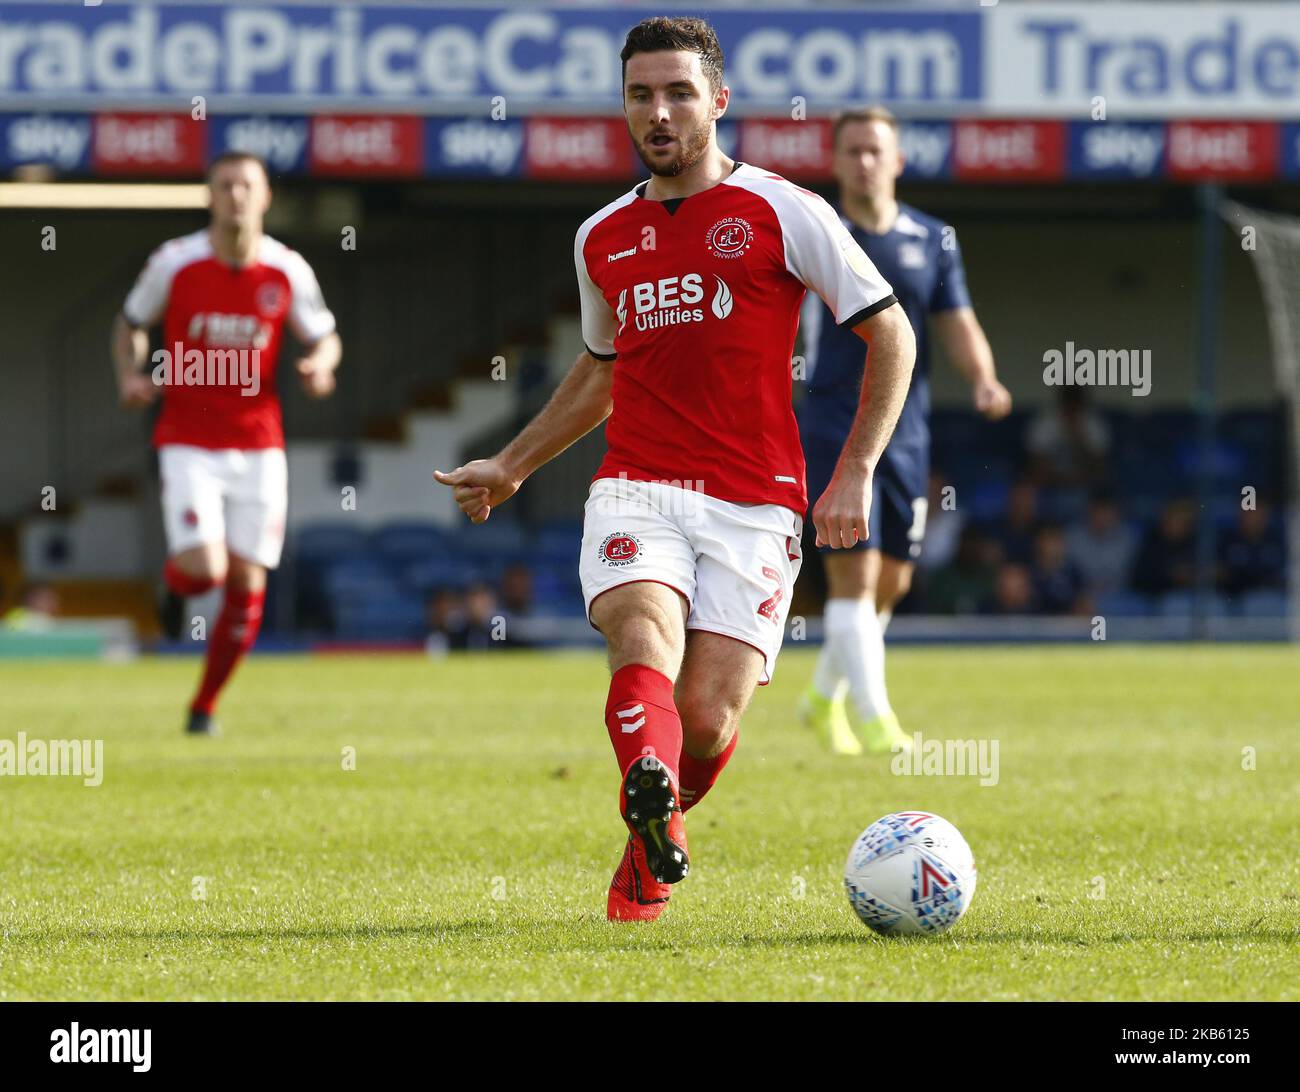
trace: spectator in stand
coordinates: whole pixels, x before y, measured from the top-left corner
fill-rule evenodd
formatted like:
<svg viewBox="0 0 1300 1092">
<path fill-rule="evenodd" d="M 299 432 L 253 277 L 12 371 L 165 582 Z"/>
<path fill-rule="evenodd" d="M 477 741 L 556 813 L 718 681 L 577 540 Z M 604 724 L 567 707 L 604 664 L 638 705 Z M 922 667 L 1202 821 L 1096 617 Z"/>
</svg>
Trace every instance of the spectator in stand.
<svg viewBox="0 0 1300 1092">
<path fill-rule="evenodd" d="M 1243 509 L 1238 516 L 1237 524 L 1222 536 L 1219 545 L 1219 587 L 1226 593 L 1234 596 L 1254 590 L 1281 589 L 1285 586 L 1286 551 L 1282 537 L 1271 525 L 1271 507 L 1261 498 L 1254 509 Z"/>
<path fill-rule="evenodd" d="M 505 647 L 509 634 L 504 618 L 499 612 L 496 594 L 489 585 L 477 581 L 467 589 L 465 596 L 465 631 L 463 648 L 467 650 L 486 650 Z"/>
<path fill-rule="evenodd" d="M 1035 613 L 1037 609 L 1032 576 L 1029 567 L 1018 563 L 1004 563 L 997 571 L 992 599 L 985 612 L 1006 615 L 1021 615 Z"/>
<path fill-rule="evenodd" d="M 426 642 L 426 651 L 431 655 L 443 655 L 452 648 L 464 648 L 466 623 L 463 598 L 455 588 L 443 587 L 434 591 L 427 601 L 426 610 L 429 632 Z"/>
<path fill-rule="evenodd" d="M 503 574 L 501 584 L 501 602 L 508 618 L 529 616 L 532 612 L 534 603 L 534 594 L 532 570 L 524 563 L 514 563 L 507 568 Z"/>
<path fill-rule="evenodd" d="M 1066 556 L 1081 576 L 1086 590 L 1092 596 L 1107 595 L 1128 588 L 1136 543 L 1112 496 L 1105 492 L 1095 492 L 1090 499 L 1085 521 L 1070 528 L 1066 535 Z"/>
<path fill-rule="evenodd" d="M 1161 595 L 1172 591 L 1192 589 L 1195 582 L 1196 511 L 1192 503 L 1185 499 L 1176 499 L 1166 505 L 1157 521 L 1148 531 L 1140 548 L 1134 570 L 1133 582 L 1135 589 L 1149 595 Z"/>
<path fill-rule="evenodd" d="M 1039 490 L 1031 478 L 1023 477 L 1014 482 L 1008 494 L 1006 518 L 987 525 L 984 529 L 986 535 L 999 543 L 1005 560 L 1018 564 L 1031 564 L 1033 559 L 1034 540 L 1039 524 Z"/>
<path fill-rule="evenodd" d="M 1090 488 L 1104 481 L 1107 475 L 1107 459 L 1111 442 L 1110 431 L 1103 417 L 1088 406 L 1085 388 L 1063 385 L 1056 408 L 1042 410 L 1031 423 L 1026 434 L 1026 445 L 1031 456 L 1034 477 L 1040 486 L 1068 491 Z"/>
<path fill-rule="evenodd" d="M 1047 524 L 1038 529 L 1034 544 L 1034 560 L 1031 572 L 1034 599 L 1038 612 L 1057 615 L 1087 613 L 1090 607 L 1089 599 L 1084 593 L 1084 584 L 1081 572 L 1068 560 L 1065 533 L 1059 525 Z"/>
<path fill-rule="evenodd" d="M 998 543 L 984 535 L 973 526 L 968 525 L 962 532 L 956 558 L 951 565 L 935 573 L 927 591 L 927 609 L 936 613 L 951 614 L 973 613 L 986 609 L 993 597 L 995 576 L 1002 559 L 1002 550 Z"/>
<path fill-rule="evenodd" d="M 505 643 L 515 647 L 529 647 L 531 643 L 521 631 L 533 612 L 535 599 L 532 568 L 523 563 L 516 563 L 509 566 L 503 574 L 501 582 L 501 604 L 505 622 Z"/>
</svg>

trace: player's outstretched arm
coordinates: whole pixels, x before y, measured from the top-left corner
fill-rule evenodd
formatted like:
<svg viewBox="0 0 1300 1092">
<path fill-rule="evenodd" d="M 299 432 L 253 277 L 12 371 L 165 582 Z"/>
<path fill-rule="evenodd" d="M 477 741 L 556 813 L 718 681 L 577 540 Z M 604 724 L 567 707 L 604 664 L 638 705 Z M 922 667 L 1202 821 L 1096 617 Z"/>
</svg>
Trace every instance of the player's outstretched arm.
<svg viewBox="0 0 1300 1092">
<path fill-rule="evenodd" d="M 546 405 L 507 447 L 491 459 L 475 460 L 450 472 L 434 471 L 435 481 L 453 488 L 455 501 L 473 523 L 485 522 L 492 509 L 513 495 L 527 477 L 603 422 L 612 410 L 613 363 L 598 360 L 584 351 Z"/>
<path fill-rule="evenodd" d="M 125 406 L 133 408 L 148 405 L 157 395 L 158 391 L 150 376 L 141 370 L 148 356 L 148 335 L 145 330 L 132 326 L 120 311 L 115 318 L 112 330 L 110 347 L 116 376 L 120 401 Z"/>
<path fill-rule="evenodd" d="M 997 378 L 992 351 L 987 338 L 973 310 L 967 306 L 937 313 L 933 319 L 935 331 L 946 355 L 956 369 L 971 385 L 975 409 L 991 421 L 1007 416 L 1012 406 L 1012 399 L 1008 390 Z"/>
<path fill-rule="evenodd" d="M 817 545 L 848 549 L 868 536 L 868 517 L 871 505 L 872 474 L 897 422 L 908 391 L 915 358 L 915 340 L 911 326 L 900 305 L 894 304 L 865 319 L 853 329 L 869 345 L 869 357 L 857 414 L 829 485 L 813 509 Z"/>
<path fill-rule="evenodd" d="M 336 384 L 335 372 L 342 358 L 342 343 L 337 333 L 330 333 L 316 342 L 297 363 L 296 368 L 301 378 L 303 388 L 310 397 L 324 398 L 333 392 Z"/>
</svg>

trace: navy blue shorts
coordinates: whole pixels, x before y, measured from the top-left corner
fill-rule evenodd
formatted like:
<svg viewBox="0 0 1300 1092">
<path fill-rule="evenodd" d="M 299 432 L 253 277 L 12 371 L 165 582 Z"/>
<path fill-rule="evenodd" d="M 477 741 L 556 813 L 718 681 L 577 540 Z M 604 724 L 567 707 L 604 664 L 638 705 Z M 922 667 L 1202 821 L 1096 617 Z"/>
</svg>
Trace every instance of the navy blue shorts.
<svg viewBox="0 0 1300 1092">
<path fill-rule="evenodd" d="M 878 548 L 883 554 L 902 561 L 915 562 L 921 552 L 927 513 L 929 458 L 928 444 L 899 445 L 891 442 L 884 453 L 874 475 L 872 507 L 869 517 L 869 540 L 855 548 Z M 845 420 L 842 408 L 833 413 L 822 411 L 826 405 L 806 397 L 800 411 L 801 436 L 805 454 L 810 524 L 812 509 L 828 486 L 852 422 L 851 415 Z M 851 404 L 848 409 L 856 412 L 856 404 Z"/>
</svg>

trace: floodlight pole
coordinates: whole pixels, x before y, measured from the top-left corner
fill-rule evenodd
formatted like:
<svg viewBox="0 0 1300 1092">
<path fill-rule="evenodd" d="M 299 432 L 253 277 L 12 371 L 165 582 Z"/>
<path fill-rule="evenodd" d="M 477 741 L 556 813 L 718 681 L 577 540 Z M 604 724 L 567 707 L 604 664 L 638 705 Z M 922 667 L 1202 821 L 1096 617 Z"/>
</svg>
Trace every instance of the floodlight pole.
<svg viewBox="0 0 1300 1092">
<path fill-rule="evenodd" d="M 1197 186 L 1197 202 L 1199 210 L 1198 251 L 1197 386 L 1194 398 L 1197 412 L 1198 453 L 1196 483 L 1198 514 L 1195 557 L 1195 583 L 1192 636 L 1201 641 L 1211 637 L 1216 548 L 1214 514 L 1214 467 L 1216 423 L 1215 380 L 1220 334 L 1219 327 L 1222 281 L 1222 230 L 1220 207 L 1223 197 L 1222 183 L 1208 181 Z"/>
</svg>

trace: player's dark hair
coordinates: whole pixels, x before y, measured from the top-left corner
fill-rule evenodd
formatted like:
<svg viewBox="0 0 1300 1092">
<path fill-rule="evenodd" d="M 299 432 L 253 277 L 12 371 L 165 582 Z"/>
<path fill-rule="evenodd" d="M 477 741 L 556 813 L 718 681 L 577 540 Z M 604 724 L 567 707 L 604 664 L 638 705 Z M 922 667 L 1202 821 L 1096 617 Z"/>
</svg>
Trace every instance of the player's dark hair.
<svg viewBox="0 0 1300 1092">
<path fill-rule="evenodd" d="M 208 166 L 207 177 L 210 181 L 218 167 L 226 163 L 246 162 L 252 162 L 257 164 L 269 183 L 270 179 L 270 171 L 265 161 L 259 156 L 251 152 L 236 150 L 228 150 L 217 155 Z"/>
<path fill-rule="evenodd" d="M 882 122 L 889 126 L 897 136 L 899 129 L 899 122 L 895 115 L 883 106 L 874 105 L 867 107 L 848 110 L 841 113 L 836 117 L 832 132 L 832 147 L 837 148 L 840 135 L 843 129 L 850 124 L 866 122 Z"/>
<path fill-rule="evenodd" d="M 715 31 L 706 20 L 695 17 L 661 17 L 647 18 L 629 30 L 621 55 L 623 74 L 625 80 L 627 61 L 633 54 L 666 51 L 688 51 L 700 54 L 702 70 L 709 82 L 711 90 L 716 93 L 722 86 L 724 75 L 724 56 Z"/>
</svg>

